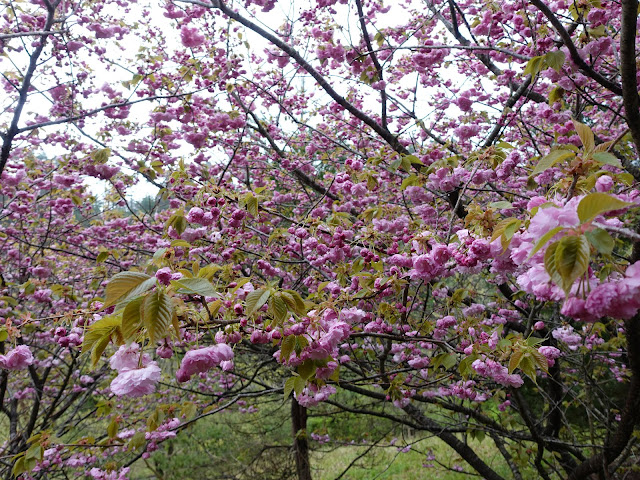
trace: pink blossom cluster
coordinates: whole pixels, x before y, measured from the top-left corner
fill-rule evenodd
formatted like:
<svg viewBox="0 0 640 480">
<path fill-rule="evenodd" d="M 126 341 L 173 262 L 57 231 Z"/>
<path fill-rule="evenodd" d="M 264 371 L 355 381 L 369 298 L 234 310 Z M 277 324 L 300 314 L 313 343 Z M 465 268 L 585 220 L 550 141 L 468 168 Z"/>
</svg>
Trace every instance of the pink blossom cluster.
<svg viewBox="0 0 640 480">
<path fill-rule="evenodd" d="M 118 396 L 122 396 L 139 397 L 153 393 L 161 376 L 161 370 L 155 361 L 152 361 L 149 355 L 142 352 L 136 342 L 129 345 L 122 345 L 114 355 L 110 358 L 110 365 L 112 369 L 118 371 L 118 375 L 113 379 L 110 386 L 112 393 Z"/>
<path fill-rule="evenodd" d="M 0 355 L 0 368 L 7 370 L 22 370 L 27 368 L 34 363 L 34 358 L 28 346 L 24 345 L 20 345 L 9 351 L 8 351 L 6 355 Z"/>
<path fill-rule="evenodd" d="M 476 372 L 482 376 L 490 378 L 503 386 L 512 387 L 520 387 L 524 382 L 522 378 L 517 374 L 509 374 L 508 369 L 499 363 L 486 357 L 484 360 L 478 359 L 472 363 L 472 367 Z"/>
<path fill-rule="evenodd" d="M 188 351 L 183 358 L 180 367 L 176 373 L 176 377 L 179 382 L 186 382 L 195 374 L 203 373 L 217 366 L 222 366 L 224 370 L 232 368 L 232 361 L 234 357 L 233 351 L 227 344 L 219 343 L 219 344 L 194 350 Z"/>
</svg>

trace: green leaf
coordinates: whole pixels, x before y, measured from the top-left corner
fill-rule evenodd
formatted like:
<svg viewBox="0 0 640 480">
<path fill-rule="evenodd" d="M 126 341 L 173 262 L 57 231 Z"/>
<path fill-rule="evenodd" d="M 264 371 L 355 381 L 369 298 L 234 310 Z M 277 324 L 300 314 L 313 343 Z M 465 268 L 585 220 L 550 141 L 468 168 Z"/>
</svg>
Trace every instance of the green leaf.
<svg viewBox="0 0 640 480">
<path fill-rule="evenodd" d="M 499 201 L 495 202 L 491 202 L 489 205 L 490 208 L 499 209 L 508 209 L 513 208 L 513 206 L 511 202 L 505 201 Z"/>
<path fill-rule="evenodd" d="M 102 263 L 110 256 L 110 252 L 108 251 L 103 251 L 99 253 L 96 258 L 96 263 Z"/>
<path fill-rule="evenodd" d="M 252 291 L 248 294 L 245 300 L 246 312 L 247 317 L 251 315 L 261 308 L 267 301 L 271 294 L 271 290 L 267 289 L 260 289 Z"/>
<path fill-rule="evenodd" d="M 91 358 L 92 368 L 95 368 L 108 344 L 111 342 L 111 334 L 108 334 L 99 339 L 93 346 L 91 353 Z"/>
<path fill-rule="evenodd" d="M 134 291 L 134 290 L 152 277 L 155 283 L 155 278 L 140 272 L 122 272 L 117 274 L 111 279 L 107 285 L 105 294 L 106 296 L 105 302 L 103 308 L 105 308 L 114 305 Z"/>
<path fill-rule="evenodd" d="M 551 106 L 559 100 L 561 100 L 564 95 L 565 91 L 562 87 L 554 87 L 549 94 L 548 103 Z"/>
<path fill-rule="evenodd" d="M 573 124 L 576 131 L 582 142 L 585 152 L 590 153 L 595 149 L 595 144 L 594 135 L 590 127 L 577 121 L 573 120 Z"/>
<path fill-rule="evenodd" d="M 534 169 L 531 176 L 534 176 L 545 171 L 560 162 L 566 159 L 574 157 L 575 153 L 568 150 L 558 149 L 560 150 L 553 150 L 547 155 L 540 159 L 540 160 Z"/>
<path fill-rule="evenodd" d="M 565 55 L 562 51 L 556 50 L 557 51 L 548 52 L 544 57 L 545 62 L 547 66 L 555 70 L 556 72 L 561 73 L 562 71 L 562 67 L 565 61 Z"/>
<path fill-rule="evenodd" d="M 286 362 L 288 361 L 295 346 L 296 340 L 295 335 L 289 335 L 283 339 L 281 346 L 280 359 L 281 362 Z"/>
<path fill-rule="evenodd" d="M 598 252 L 606 255 L 610 255 L 613 251 L 615 245 L 615 241 L 607 231 L 601 228 L 596 228 L 593 230 L 585 232 L 585 236 L 586 236 L 589 242 Z"/>
<path fill-rule="evenodd" d="M 584 197 L 578 204 L 577 211 L 581 224 L 585 223 L 599 215 L 610 211 L 619 210 L 634 205 L 631 203 L 625 202 L 613 196 L 603 193 L 593 193 Z"/>
<path fill-rule="evenodd" d="M 546 233 L 540 238 L 527 258 L 531 258 L 534 255 L 552 238 L 558 233 L 565 228 L 561 226 L 557 226 Z"/>
<path fill-rule="evenodd" d="M 555 254 L 560 242 L 556 241 L 547 248 L 545 252 L 544 261 L 545 269 L 554 283 L 560 285 L 562 280 L 557 270 L 556 263 L 556 259 Z"/>
<path fill-rule="evenodd" d="M 103 164 L 107 162 L 112 151 L 108 148 L 102 148 L 104 149 L 99 149 L 95 151 L 91 154 L 91 157 L 97 162 L 95 163 Z"/>
<path fill-rule="evenodd" d="M 188 242 L 184 240 L 180 239 L 175 239 L 177 240 L 173 240 L 170 245 L 172 247 L 184 247 L 189 248 L 193 246 Z"/>
<path fill-rule="evenodd" d="M 171 282 L 171 284 L 179 288 L 178 293 L 188 293 L 200 295 L 204 297 L 217 297 L 218 295 L 213 285 L 205 278 L 195 277 L 197 278 L 183 278 Z"/>
<path fill-rule="evenodd" d="M 518 349 L 514 351 L 510 358 L 508 370 L 508 374 L 512 374 L 514 370 L 518 367 L 523 357 L 524 353 L 524 351 L 520 348 L 518 348 Z"/>
<path fill-rule="evenodd" d="M 614 166 L 618 168 L 622 168 L 621 161 L 614 155 L 608 152 L 596 152 L 591 155 L 591 158 L 601 164 L 604 164 Z"/>
<path fill-rule="evenodd" d="M 4 327 L 0 329 L 0 342 L 3 342 L 7 340 L 8 336 L 8 331 Z"/>
<path fill-rule="evenodd" d="M 413 175 L 410 175 L 404 179 L 401 185 L 401 189 L 402 191 L 406 190 L 409 186 L 415 186 L 419 185 L 419 177 L 415 175 L 411 174 Z"/>
<path fill-rule="evenodd" d="M 121 319 L 114 315 L 109 315 L 95 322 L 86 329 L 84 336 L 82 347 L 82 352 L 85 353 L 94 348 L 95 344 L 105 337 L 110 338 L 115 331 L 121 327 Z"/>
<path fill-rule="evenodd" d="M 129 342 L 138 332 L 142 325 L 141 307 L 145 297 L 137 297 L 126 305 L 122 314 L 122 333 L 125 341 Z"/>
<path fill-rule="evenodd" d="M 269 307 L 271 312 L 274 319 L 278 324 L 282 324 L 286 320 L 288 312 L 287 304 L 280 294 L 276 294 L 270 298 L 269 303 Z"/>
<path fill-rule="evenodd" d="M 112 439 L 116 437 L 117 436 L 118 428 L 118 422 L 114 418 L 109 424 L 107 428 L 107 433 L 109 438 Z"/>
<path fill-rule="evenodd" d="M 286 400 L 291 394 L 294 388 L 295 381 L 297 377 L 293 376 L 289 378 L 288 378 L 286 382 L 285 381 L 284 392 L 284 400 Z"/>
<path fill-rule="evenodd" d="M 524 75 L 531 75 L 532 77 L 536 75 L 541 71 L 544 66 L 544 56 L 537 56 L 532 58 L 528 61 L 524 70 Z"/>
<path fill-rule="evenodd" d="M 294 382 L 294 390 L 296 394 L 297 395 L 301 394 L 306 385 L 307 381 L 303 378 L 299 376 L 296 376 Z"/>
<path fill-rule="evenodd" d="M 303 379 L 307 380 L 316 372 L 317 368 L 313 360 L 310 359 L 305 361 L 297 367 L 297 372 Z"/>
<path fill-rule="evenodd" d="M 563 237 L 560 241 L 555 253 L 555 266 L 558 273 L 562 280 L 562 287 L 567 296 L 575 280 L 584 274 L 588 270 L 590 255 L 590 250 L 587 238 L 583 235 L 576 236 L 572 235 Z"/>
<path fill-rule="evenodd" d="M 143 323 L 149 335 L 151 344 L 155 343 L 168 335 L 168 329 L 172 322 L 174 308 L 172 299 L 162 291 L 156 290 L 145 297 L 142 305 L 143 319 Z"/>
<path fill-rule="evenodd" d="M 283 296 L 289 307 L 291 311 L 292 310 L 299 315 L 305 315 L 307 312 L 307 308 L 303 299 L 299 293 L 293 290 L 283 290 L 283 293 L 286 293 L 293 297 L 294 303 L 293 305 L 289 305 L 289 302 L 286 297 Z"/>
</svg>

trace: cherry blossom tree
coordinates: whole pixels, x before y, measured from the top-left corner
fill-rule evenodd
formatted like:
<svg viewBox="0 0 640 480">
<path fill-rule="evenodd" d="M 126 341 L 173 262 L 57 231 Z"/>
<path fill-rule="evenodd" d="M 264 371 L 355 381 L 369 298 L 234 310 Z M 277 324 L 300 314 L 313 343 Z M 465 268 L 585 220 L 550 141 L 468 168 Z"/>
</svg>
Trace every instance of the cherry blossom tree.
<svg viewBox="0 0 640 480">
<path fill-rule="evenodd" d="M 309 453 L 316 439 L 307 426 L 308 409 L 346 412 L 392 422 L 435 437 L 462 458 L 462 471 L 497 480 L 505 477 L 492 461 L 478 454 L 468 440 L 491 442 L 511 478 L 620 478 L 637 468 L 636 428 L 640 413 L 640 231 L 637 221 L 640 133 L 637 60 L 637 2 L 493 1 L 269 0 L 175 0 L 160 4 L 128 1 L 8 0 L 3 7 L 0 34 L 3 90 L 0 165 L 0 295 L 0 413 L 9 436 L 0 438 L 0 460 L 5 478 L 63 478 L 79 471 L 98 479 L 127 478 L 129 467 L 201 419 L 241 408 L 262 398 L 283 398 L 291 403 L 292 445 L 299 480 L 313 477 Z M 152 186 L 159 194 L 142 208 L 132 198 Z M 89 186 L 101 183 L 107 192 L 99 202 Z"/>
</svg>

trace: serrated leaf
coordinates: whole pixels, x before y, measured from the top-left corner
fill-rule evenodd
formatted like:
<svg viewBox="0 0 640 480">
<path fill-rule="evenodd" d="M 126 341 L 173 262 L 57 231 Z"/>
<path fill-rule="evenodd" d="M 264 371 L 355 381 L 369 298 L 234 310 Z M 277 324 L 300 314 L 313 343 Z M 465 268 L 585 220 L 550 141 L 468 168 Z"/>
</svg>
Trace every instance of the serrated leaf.
<svg viewBox="0 0 640 480">
<path fill-rule="evenodd" d="M 561 73 L 562 71 L 562 67 L 565 61 L 565 55 L 561 50 L 552 51 L 547 53 L 544 57 L 545 62 L 547 66 L 555 70 L 556 72 Z"/>
<path fill-rule="evenodd" d="M 562 280 L 562 287 L 567 296 L 575 280 L 584 274 L 587 270 L 589 265 L 590 253 L 589 243 L 584 235 L 575 236 L 575 235 L 563 237 L 558 243 L 555 253 L 555 267 Z"/>
<path fill-rule="evenodd" d="M 111 334 L 108 334 L 99 339 L 93 346 L 91 353 L 91 363 L 93 369 L 97 365 L 104 351 L 110 342 L 111 340 Z"/>
<path fill-rule="evenodd" d="M 524 70 L 524 75 L 531 75 L 532 77 L 538 74 L 542 69 L 544 65 L 544 56 L 535 56 L 528 61 Z"/>
<path fill-rule="evenodd" d="M 283 292 L 287 293 L 293 297 L 295 305 L 290 307 L 295 313 L 301 316 L 307 314 L 307 308 L 304 301 L 299 293 L 293 290 L 283 290 Z"/>
<path fill-rule="evenodd" d="M 512 374 L 514 370 L 518 367 L 522 359 L 524 354 L 523 350 L 519 348 L 519 349 L 515 350 L 511 356 L 510 359 L 508 369 L 508 374 Z"/>
<path fill-rule="evenodd" d="M 306 385 L 307 381 L 301 377 L 297 376 L 296 375 L 294 382 L 294 390 L 296 394 L 296 395 L 300 395 L 304 389 Z"/>
<path fill-rule="evenodd" d="M 28 470 L 26 468 L 25 465 L 25 460 L 24 455 L 21 455 L 15 462 L 12 469 L 12 476 L 17 477 Z"/>
<path fill-rule="evenodd" d="M 188 293 L 200 295 L 204 297 L 217 297 L 218 295 L 213 285 L 205 278 L 195 277 L 197 278 L 181 278 L 181 279 L 172 281 L 171 284 L 179 288 L 178 293 Z"/>
<path fill-rule="evenodd" d="M 582 225 L 597 216 L 610 211 L 619 210 L 634 205 L 634 204 L 623 201 L 613 196 L 603 193 L 592 193 L 583 198 L 578 205 L 577 210 L 578 216 Z"/>
<path fill-rule="evenodd" d="M 129 302 L 125 307 L 122 314 L 122 333 L 126 342 L 131 342 L 142 326 L 141 308 L 144 298 L 145 297 L 137 297 L 137 298 Z"/>
<path fill-rule="evenodd" d="M 583 145 L 585 152 L 588 153 L 593 152 L 595 145 L 594 135 L 590 127 L 577 121 L 573 120 L 573 124 L 576 131 Z"/>
<path fill-rule="evenodd" d="M 287 379 L 285 383 L 284 390 L 284 400 L 288 399 L 292 392 L 294 388 L 295 381 L 297 377 L 294 376 Z"/>
<path fill-rule="evenodd" d="M 596 228 L 593 230 L 585 232 L 585 236 L 586 236 L 590 244 L 600 253 L 606 255 L 610 255 L 613 251 L 615 245 L 615 241 L 607 231 L 601 228 Z"/>
<path fill-rule="evenodd" d="M 109 338 L 116 328 L 120 328 L 121 324 L 121 319 L 114 315 L 109 315 L 95 322 L 85 330 L 82 347 L 82 352 L 85 353 L 93 348 L 95 343 L 106 336 Z"/>
<path fill-rule="evenodd" d="M 162 291 L 156 290 L 145 297 L 142 305 L 143 323 L 149 336 L 152 345 L 168 335 L 168 329 L 172 322 L 174 308 L 172 299 L 168 295 Z"/>
<path fill-rule="evenodd" d="M 286 320 L 288 312 L 287 304 L 280 294 L 278 294 L 271 297 L 269 301 L 269 307 L 272 313 L 274 319 L 278 324 L 282 324 Z"/>
<path fill-rule="evenodd" d="M 154 277 L 138 272 L 120 272 L 113 277 L 106 286 L 104 308 L 114 305 L 132 292 L 144 282 Z"/>
<path fill-rule="evenodd" d="M 114 418 L 109 424 L 107 428 L 107 433 L 109 438 L 112 439 L 116 437 L 117 436 L 118 428 L 119 427 L 118 423 Z"/>
<path fill-rule="evenodd" d="M 170 245 L 172 247 L 184 247 L 189 248 L 193 246 L 188 242 L 184 240 L 180 239 L 175 239 L 177 240 L 173 240 Z"/>
<path fill-rule="evenodd" d="M 566 227 L 561 226 L 557 226 L 546 233 L 540 238 L 527 258 L 531 258 L 534 255 L 552 238 Z"/>
<path fill-rule="evenodd" d="M 280 362 L 288 362 L 289 359 L 294 349 L 296 343 L 296 339 L 295 335 L 289 335 L 283 339 L 281 346 L 280 357 Z"/>
<path fill-rule="evenodd" d="M 91 156 L 97 163 L 102 164 L 106 163 L 108 160 L 111 153 L 111 152 L 110 148 L 102 148 L 104 149 L 99 149 L 92 152 Z"/>
<path fill-rule="evenodd" d="M 591 158 L 599 163 L 614 166 L 618 168 L 622 168 L 621 161 L 614 155 L 608 152 L 596 152 L 591 155 Z"/>
<path fill-rule="evenodd" d="M 519 367 L 522 372 L 526 375 L 536 384 L 536 374 L 534 362 L 532 360 L 530 356 L 524 356 L 520 362 Z"/>
<path fill-rule="evenodd" d="M 553 243 L 546 249 L 544 257 L 544 263 L 545 269 L 553 282 L 559 285 L 561 282 L 561 278 L 558 273 L 556 266 L 556 260 L 555 255 L 557 248 L 559 244 L 559 240 Z"/>
<path fill-rule="evenodd" d="M 409 186 L 417 186 L 419 183 L 419 177 L 415 175 L 412 174 L 407 177 L 402 181 L 401 188 L 402 191 L 406 190 Z"/>
<path fill-rule="evenodd" d="M 560 149 L 551 151 L 548 155 L 542 157 L 532 172 L 531 176 L 534 176 L 545 171 L 550 168 L 554 166 L 558 163 L 566 159 L 574 157 L 576 153 L 567 150 Z"/>
<path fill-rule="evenodd" d="M 498 202 L 493 202 L 489 203 L 489 207 L 491 208 L 498 209 L 508 209 L 513 208 L 513 206 L 511 202 L 505 201 L 496 201 Z"/>
<path fill-rule="evenodd" d="M 541 370 L 548 374 L 548 361 L 546 357 L 536 349 L 534 348 L 535 349 L 530 349 L 530 352 L 533 357 L 535 361 L 536 366 Z"/>
<path fill-rule="evenodd" d="M 548 100 L 548 104 L 551 106 L 559 100 L 561 100 L 564 95 L 565 91 L 562 87 L 554 87 L 549 94 Z"/>
<path fill-rule="evenodd" d="M 300 364 L 297 368 L 297 372 L 303 379 L 307 380 L 316 372 L 317 368 L 313 360 L 309 359 Z"/>
<path fill-rule="evenodd" d="M 245 300 L 246 313 L 247 317 L 251 315 L 261 308 L 267 301 L 271 295 L 271 291 L 268 289 L 259 289 L 253 291 L 248 294 Z"/>
<path fill-rule="evenodd" d="M 30 446 L 25 455 L 25 459 L 42 460 L 43 458 L 44 448 L 38 443 L 37 443 Z"/>
<path fill-rule="evenodd" d="M 96 258 L 96 263 L 102 263 L 109 257 L 110 253 L 109 251 L 103 251 L 99 253 Z"/>
</svg>

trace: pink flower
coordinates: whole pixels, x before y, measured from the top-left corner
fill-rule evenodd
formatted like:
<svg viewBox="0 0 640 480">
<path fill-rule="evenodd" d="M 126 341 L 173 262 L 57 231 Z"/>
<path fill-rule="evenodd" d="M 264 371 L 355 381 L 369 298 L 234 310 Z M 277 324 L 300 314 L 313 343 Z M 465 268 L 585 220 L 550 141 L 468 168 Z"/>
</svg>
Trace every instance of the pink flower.
<svg viewBox="0 0 640 480">
<path fill-rule="evenodd" d="M 234 356 L 233 352 L 229 346 L 225 344 L 220 344 L 212 346 L 189 351 L 184 356 L 180 367 L 176 373 L 176 377 L 179 382 L 187 382 L 193 374 L 205 372 L 216 366 L 220 365 L 222 362 L 232 360 Z"/>
<path fill-rule="evenodd" d="M 199 33 L 197 28 L 190 28 L 186 27 L 182 27 L 180 34 L 182 44 L 186 47 L 190 48 L 192 47 L 196 47 L 204 43 L 205 39 L 203 35 Z"/>
<path fill-rule="evenodd" d="M 111 368 L 120 372 L 124 370 L 136 369 L 140 365 L 144 367 L 151 363 L 151 357 L 147 354 L 141 354 L 139 346 L 137 343 L 132 343 L 130 346 L 122 345 L 116 353 L 111 358 L 109 363 Z"/>
<path fill-rule="evenodd" d="M 22 370 L 33 364 L 34 358 L 29 348 L 25 345 L 20 345 L 11 350 L 5 355 L 0 355 L 0 368 L 8 370 Z"/>
<path fill-rule="evenodd" d="M 161 375 L 161 370 L 155 361 L 151 361 L 146 367 L 133 369 L 124 369 L 120 371 L 118 375 L 111 383 L 110 389 L 115 395 L 120 396 L 140 397 L 155 392 L 156 384 L 160 379 Z"/>
</svg>

